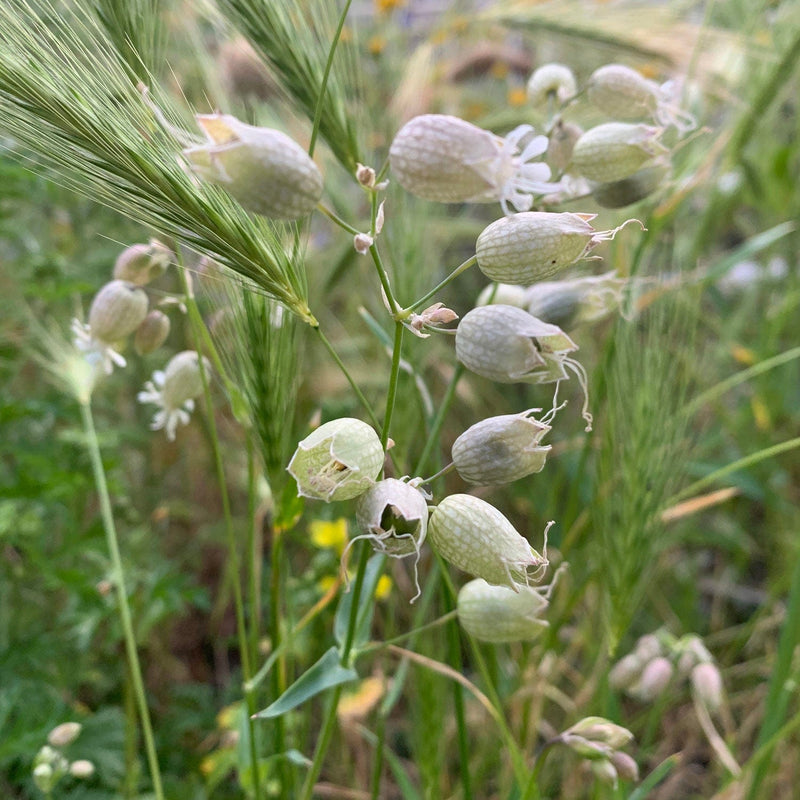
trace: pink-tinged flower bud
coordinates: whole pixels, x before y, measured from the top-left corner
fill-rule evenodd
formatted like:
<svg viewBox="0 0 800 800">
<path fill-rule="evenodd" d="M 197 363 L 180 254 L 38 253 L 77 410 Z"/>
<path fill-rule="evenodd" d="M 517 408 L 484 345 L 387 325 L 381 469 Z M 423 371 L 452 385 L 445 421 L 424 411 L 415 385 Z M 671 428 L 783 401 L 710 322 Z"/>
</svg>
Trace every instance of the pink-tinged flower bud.
<svg viewBox="0 0 800 800">
<path fill-rule="evenodd" d="M 534 107 L 543 107 L 551 100 L 561 105 L 576 95 L 576 82 L 572 71 L 566 66 L 556 63 L 548 63 L 536 69 L 530 77 L 527 84 L 527 92 L 529 100 Z"/>
<path fill-rule="evenodd" d="M 659 656 L 664 655 L 665 650 L 658 636 L 651 633 L 643 636 L 638 639 L 634 649 L 634 653 L 640 660 L 643 664 Z"/>
<path fill-rule="evenodd" d="M 547 154 L 547 160 L 551 167 L 560 172 L 567 170 L 571 162 L 575 144 L 584 131 L 577 125 L 559 120 L 550 133 Z"/>
<path fill-rule="evenodd" d="M 529 570 L 539 571 L 547 565 L 547 560 L 534 549 L 525 538 L 520 535 L 506 517 L 498 510 L 485 501 L 471 495 L 455 494 L 444 498 L 431 513 L 428 530 L 429 540 L 441 556 L 458 568 L 491 584 L 508 586 L 516 591 L 521 585 L 527 586 L 530 578 Z"/>
<path fill-rule="evenodd" d="M 147 244 L 142 243 L 132 245 L 121 252 L 116 261 L 113 272 L 114 278 L 127 281 L 137 285 L 146 285 L 162 275 L 169 265 L 174 255 L 170 249 L 156 240 L 152 240 Z"/>
<path fill-rule="evenodd" d="M 573 151 L 572 162 L 576 170 L 587 179 L 604 183 L 622 180 L 634 174 L 651 159 L 669 152 L 658 140 L 663 129 L 640 124 L 633 124 L 613 122 L 597 126 L 584 133 L 577 141 Z"/>
<path fill-rule="evenodd" d="M 527 304 L 527 297 L 525 288 L 521 286 L 503 283 L 493 283 L 486 286 L 479 295 L 475 304 L 476 306 L 495 305 L 504 305 L 513 306 L 524 309 Z"/>
<path fill-rule="evenodd" d="M 527 163 L 544 153 L 547 147 L 547 137 L 534 136 L 519 153 L 518 143 L 534 132 L 529 125 L 520 126 L 503 138 L 454 116 L 433 114 L 414 117 L 402 127 L 392 143 L 389 154 L 393 173 L 402 187 L 410 193 L 427 200 L 446 203 L 469 202 L 500 202 L 507 214 L 509 203 L 519 210 L 529 209 L 532 204 L 532 194 L 544 194 L 559 188 L 549 183 L 550 169 L 545 163 Z"/>
<path fill-rule="evenodd" d="M 120 341 L 135 331 L 147 315 L 148 301 L 146 293 L 127 281 L 115 280 L 104 285 L 95 296 L 90 308 L 88 321 L 91 337 L 97 341 L 110 344 Z"/>
<path fill-rule="evenodd" d="M 674 672 L 674 667 L 667 657 L 657 657 L 647 663 L 644 668 L 637 684 L 634 688 L 634 693 L 644 701 L 653 701 L 665 691 L 672 679 Z"/>
<path fill-rule="evenodd" d="M 629 755 L 621 751 L 616 751 L 608 758 L 616 770 L 620 778 L 626 781 L 630 781 L 635 782 L 639 780 L 639 770 L 636 761 Z"/>
<path fill-rule="evenodd" d="M 478 267 L 486 276 L 495 281 L 523 285 L 528 285 L 549 277 L 586 256 L 591 248 L 598 242 L 609 238 L 612 232 L 598 232 L 588 223 L 596 215 L 544 212 L 524 212 L 496 220 L 481 232 L 476 243 L 476 252 Z"/>
<path fill-rule="evenodd" d="M 70 774 L 75 778 L 84 779 L 90 778 L 95 773 L 95 766 L 91 761 L 84 759 L 80 759 L 70 763 L 69 770 Z"/>
<path fill-rule="evenodd" d="M 482 641 L 500 643 L 535 639 L 550 624 L 541 618 L 549 604 L 544 594 L 531 587 L 521 586 L 515 591 L 505 586 L 491 585 L 481 578 L 471 581 L 462 587 L 458 594 L 457 611 L 460 624 L 472 636 Z"/>
<path fill-rule="evenodd" d="M 710 711 L 715 712 L 721 708 L 723 700 L 723 684 L 719 669 L 713 663 L 706 662 L 695 665 L 690 674 L 691 685 L 696 696 Z"/>
<path fill-rule="evenodd" d="M 540 282 L 529 287 L 526 292 L 528 313 L 543 321 L 567 329 L 582 324 L 600 320 L 617 310 L 622 300 L 622 291 L 626 281 L 618 277 L 614 271 L 597 276 L 591 276 L 562 281 Z"/>
<path fill-rule="evenodd" d="M 56 726 L 50 731 L 47 738 L 49 744 L 54 747 L 63 748 L 75 741 L 82 729 L 81 724 L 76 722 L 66 722 Z"/>
<path fill-rule="evenodd" d="M 136 330 L 134 337 L 134 348 L 139 355 L 145 355 L 153 352 L 161 346 L 167 338 L 171 327 L 169 318 L 162 311 L 155 309 L 148 314 Z"/>
<path fill-rule="evenodd" d="M 610 760 L 606 759 L 590 761 L 590 768 L 595 778 L 601 783 L 605 785 L 617 788 L 618 784 L 618 775 L 616 769 Z"/>
<path fill-rule="evenodd" d="M 637 202 L 653 194 L 662 184 L 669 172 L 669 166 L 667 162 L 656 162 L 639 170 L 632 175 L 621 180 L 595 185 L 592 190 L 592 196 L 601 207 L 608 208 L 622 208 Z"/>
<path fill-rule="evenodd" d="M 402 557 L 418 552 L 426 537 L 429 513 L 426 499 L 418 489 L 408 483 L 393 478 L 389 478 L 376 483 L 360 497 L 356 509 L 356 520 L 363 537 L 370 540 L 377 551 L 395 557 Z"/>
<path fill-rule="evenodd" d="M 605 718 L 596 716 L 591 716 L 581 720 L 566 731 L 562 736 L 577 736 L 589 741 L 602 744 L 614 750 L 625 746 L 633 740 L 633 734 L 627 729 Z"/>
<path fill-rule="evenodd" d="M 551 446 L 539 446 L 539 442 L 552 426 L 536 420 L 531 415 L 539 409 L 532 409 L 519 414 L 498 416 L 485 419 L 470 427 L 455 440 L 452 449 L 452 458 L 459 475 L 470 483 L 482 485 L 501 485 L 541 471 Z"/>
<path fill-rule="evenodd" d="M 617 662 L 612 668 L 609 673 L 609 684 L 616 689 L 624 691 L 630 691 L 640 677 L 644 664 L 635 654 L 631 653 L 626 655 Z"/>
<path fill-rule="evenodd" d="M 316 165 L 303 148 L 285 134 L 277 130 L 248 125 L 228 114 L 197 115 L 196 120 L 208 138 L 206 143 L 187 148 L 182 152 L 195 173 L 203 179 L 223 187 L 249 211 L 271 218 L 293 220 L 304 216 L 314 210 L 322 194 L 323 184 L 322 177 Z"/>
<path fill-rule="evenodd" d="M 300 442 L 287 468 L 296 481 L 299 495 L 328 502 L 349 499 L 362 494 L 372 487 L 384 464 L 384 452 L 377 434 L 371 426 L 355 418 L 339 418 L 323 424 Z"/>
</svg>

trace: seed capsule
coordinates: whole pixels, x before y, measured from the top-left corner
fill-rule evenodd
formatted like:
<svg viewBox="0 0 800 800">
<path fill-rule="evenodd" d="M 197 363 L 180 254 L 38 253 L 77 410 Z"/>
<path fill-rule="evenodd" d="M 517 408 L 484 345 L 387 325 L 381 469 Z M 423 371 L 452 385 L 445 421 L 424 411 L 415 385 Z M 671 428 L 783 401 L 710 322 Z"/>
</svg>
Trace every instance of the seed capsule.
<svg viewBox="0 0 800 800">
<path fill-rule="evenodd" d="M 356 520 L 363 537 L 371 539 L 374 549 L 394 557 L 401 557 L 418 552 L 426 537 L 428 521 L 428 512 L 427 501 L 419 490 L 405 482 L 390 478 L 378 482 L 364 493 L 359 499 L 356 509 Z"/>
<path fill-rule="evenodd" d="M 353 498 L 367 491 L 374 483 L 383 465 L 384 453 L 379 437 L 372 427 L 355 418 L 340 418 L 323 424 L 300 442 L 287 468 L 296 481 L 299 495 L 322 500 L 328 502 Z"/>
<path fill-rule="evenodd" d="M 89 328 L 93 339 L 110 344 L 124 339 L 138 327 L 147 315 L 148 299 L 145 292 L 127 281 L 115 280 L 104 285 L 94 298 L 89 311 Z"/>
<path fill-rule="evenodd" d="M 470 427 L 455 440 L 452 449 L 452 458 L 459 475 L 468 482 L 481 485 L 500 485 L 511 482 L 543 469 L 550 446 L 539 446 L 540 439 L 552 428 L 548 425 L 531 417 L 536 408 L 519 414 L 497 416 L 486 419 Z"/>
<path fill-rule="evenodd" d="M 170 321 L 166 314 L 156 309 L 148 314 L 136 330 L 134 338 L 134 348 L 141 356 L 154 352 L 164 343 L 169 334 L 170 328 Z"/>
<path fill-rule="evenodd" d="M 481 271 L 492 280 L 511 284 L 528 285 L 551 276 L 584 257 L 593 245 L 596 231 L 588 222 L 596 216 L 571 213 L 535 212 L 524 212 L 497 220 L 484 229 L 477 239 L 476 246 L 477 263 Z"/>
<path fill-rule="evenodd" d="M 457 611 L 460 624 L 469 634 L 482 641 L 498 643 L 535 639 L 549 624 L 542 616 L 549 604 L 545 596 L 534 588 L 522 585 L 515 591 L 505 586 L 491 585 L 481 578 L 471 581 L 463 586 L 458 594 Z"/>
<path fill-rule="evenodd" d="M 544 106 L 551 98 L 559 104 L 563 104 L 576 94 L 576 82 L 572 71 L 566 66 L 556 63 L 548 63 L 536 69 L 528 80 L 527 91 L 529 100 L 534 107 Z"/>
<path fill-rule="evenodd" d="M 431 544 L 443 557 L 459 569 L 496 585 L 505 585 L 516 591 L 522 585 L 527 586 L 530 578 L 528 569 L 538 570 L 547 565 L 547 560 L 532 548 L 501 512 L 486 502 L 472 495 L 456 494 L 444 498 L 430 515 L 428 533 Z"/>
<path fill-rule="evenodd" d="M 113 274 L 114 278 L 127 281 L 137 285 L 146 285 L 162 275 L 169 265 L 174 255 L 171 250 L 156 240 L 151 240 L 149 244 L 140 243 L 132 245 L 124 250 L 118 257 L 115 263 Z"/>
<path fill-rule="evenodd" d="M 668 153 L 667 149 L 657 141 L 663 129 L 640 124 L 612 122 L 594 127 L 582 135 L 575 144 L 572 157 L 572 163 L 576 170 L 587 179 L 604 183 L 618 181 L 633 175 L 653 157 Z"/>
<path fill-rule="evenodd" d="M 223 187 L 249 211 L 271 218 L 292 220 L 305 216 L 315 208 L 321 196 L 323 188 L 322 177 L 316 165 L 303 148 L 285 134 L 273 129 L 248 125 L 229 115 L 213 114 L 195 117 L 207 136 L 207 143 L 186 148 L 183 153 L 195 173 L 202 178 Z"/>
<path fill-rule="evenodd" d="M 621 208 L 640 201 L 655 192 L 662 184 L 669 172 L 669 167 L 667 163 L 656 162 L 639 170 L 629 177 L 616 181 L 594 185 L 592 195 L 599 205 L 605 208 Z"/>
</svg>

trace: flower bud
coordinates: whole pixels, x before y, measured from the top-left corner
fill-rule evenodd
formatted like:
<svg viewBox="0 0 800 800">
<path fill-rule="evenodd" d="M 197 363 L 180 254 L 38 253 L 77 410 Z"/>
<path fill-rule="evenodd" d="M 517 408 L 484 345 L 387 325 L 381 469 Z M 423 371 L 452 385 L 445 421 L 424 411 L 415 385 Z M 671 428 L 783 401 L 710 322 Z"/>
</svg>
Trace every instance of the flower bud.
<svg viewBox="0 0 800 800">
<path fill-rule="evenodd" d="M 596 69 L 590 77 L 587 86 L 587 95 L 590 102 L 609 117 L 625 120 L 633 120 L 654 115 L 658 103 L 659 85 L 645 78 L 641 74 L 630 68 L 619 64 L 609 64 Z"/>
<path fill-rule="evenodd" d="M 638 657 L 643 664 L 655 658 L 664 654 L 664 649 L 658 636 L 652 633 L 643 636 L 638 639 L 633 653 Z"/>
<path fill-rule="evenodd" d="M 115 280 L 104 285 L 93 299 L 89 313 L 89 327 L 92 338 L 105 343 L 113 343 L 123 339 L 135 331 L 147 315 L 148 299 L 144 291 L 125 281 Z"/>
<path fill-rule="evenodd" d="M 633 175 L 653 157 L 667 153 L 667 149 L 657 141 L 663 129 L 640 124 L 634 124 L 611 122 L 594 127 L 582 135 L 576 143 L 573 151 L 572 162 L 576 170 L 587 179 L 604 183 L 618 181 Z"/>
<path fill-rule="evenodd" d="M 171 327 L 169 318 L 162 311 L 155 309 L 148 314 L 136 330 L 134 338 L 134 348 L 139 355 L 146 355 L 153 352 L 163 344 L 168 336 Z"/>
<path fill-rule="evenodd" d="M 522 413 L 488 418 L 470 427 L 455 440 L 452 449 L 452 458 L 459 475 L 470 483 L 482 485 L 501 485 L 541 471 L 551 446 L 539 447 L 539 441 L 552 428 L 548 425 L 531 417 L 536 408 Z"/>
<path fill-rule="evenodd" d="M 296 481 L 299 495 L 326 501 L 346 500 L 364 493 L 373 485 L 384 464 L 384 453 L 379 437 L 371 426 L 355 418 L 339 418 L 323 424 L 300 442 L 287 468 Z"/>
<path fill-rule="evenodd" d="M 635 654 L 631 653 L 626 655 L 613 666 L 609 673 L 609 684 L 616 689 L 624 691 L 630 691 L 640 677 L 644 664 Z"/>
<path fill-rule="evenodd" d="M 649 196 L 659 188 L 670 169 L 666 162 L 657 161 L 651 165 L 642 168 L 629 177 L 616 181 L 596 185 L 592 190 L 592 196 L 601 207 L 608 208 L 621 208 L 637 202 Z"/>
<path fill-rule="evenodd" d="M 491 585 L 480 578 L 471 581 L 463 586 L 458 594 L 457 611 L 460 624 L 470 635 L 482 641 L 499 643 L 535 639 L 549 623 L 541 617 L 549 604 L 545 596 L 532 587 L 521 586 L 515 591 L 505 586 Z"/>
<path fill-rule="evenodd" d="M 566 66 L 555 63 L 548 63 L 536 69 L 528 80 L 527 91 L 529 100 L 534 107 L 545 106 L 550 98 L 561 105 L 576 95 L 576 82 L 572 71 Z"/>
<path fill-rule="evenodd" d="M 170 264 L 173 254 L 171 250 L 161 243 L 154 239 L 148 244 L 133 244 L 121 252 L 115 263 L 113 274 L 115 279 L 124 280 L 137 285 L 144 285 L 161 276 Z"/>
<path fill-rule="evenodd" d="M 407 483 L 393 478 L 389 478 L 376 483 L 360 497 L 356 509 L 356 520 L 362 535 L 371 540 L 375 549 L 390 556 L 401 557 L 418 552 L 426 537 L 428 521 L 428 509 L 426 499 L 418 489 Z"/>
<path fill-rule="evenodd" d="M 673 664 L 664 656 L 653 659 L 646 664 L 639 680 L 633 692 L 644 701 L 653 701 L 663 693 L 671 681 L 674 671 Z"/>
<path fill-rule="evenodd" d="M 489 304 L 514 306 L 520 308 L 525 308 L 527 304 L 527 297 L 525 289 L 521 286 L 502 283 L 493 283 L 486 286 L 481 292 L 476 302 L 475 306 L 484 306 Z"/>
<path fill-rule="evenodd" d="M 95 773 L 95 766 L 91 761 L 84 759 L 80 759 L 71 763 L 69 767 L 69 771 L 72 776 L 77 778 L 84 779 L 90 778 Z"/>
<path fill-rule="evenodd" d="M 547 150 L 547 138 L 542 136 L 533 137 L 519 154 L 517 144 L 534 131 L 530 126 L 520 126 L 509 134 L 505 139 L 454 116 L 433 114 L 414 117 L 401 128 L 392 143 L 389 154 L 392 170 L 401 186 L 410 193 L 427 200 L 446 203 L 469 202 L 501 202 L 505 212 L 509 203 L 519 210 L 531 208 L 533 193 L 544 194 L 558 187 L 546 183 L 550 176 L 550 168 L 544 163 L 527 163 Z"/>
<path fill-rule="evenodd" d="M 323 184 L 322 177 L 316 165 L 303 148 L 285 134 L 273 129 L 248 125 L 228 114 L 196 115 L 196 119 L 206 135 L 207 143 L 186 148 L 183 153 L 195 173 L 203 179 L 223 187 L 249 211 L 271 218 L 292 220 L 305 216 L 315 208 L 322 194 Z"/>
<path fill-rule="evenodd" d="M 550 133 L 547 154 L 547 160 L 551 167 L 560 172 L 565 171 L 571 162 L 575 144 L 584 131 L 577 125 L 559 120 Z"/>
<path fill-rule="evenodd" d="M 614 750 L 625 746 L 633 740 L 633 734 L 629 730 L 602 717 L 591 716 L 581 720 L 566 731 L 563 736 L 578 736 L 586 740 L 602 744 Z"/>
<path fill-rule="evenodd" d="M 555 359 L 545 357 L 577 350 L 577 345 L 557 327 L 540 321 L 521 309 L 503 305 L 492 305 L 474 308 L 462 318 L 456 331 L 456 356 L 461 363 L 475 373 L 500 383 L 526 382 L 531 383 L 545 383 L 560 379 L 566 376 Z"/>
<path fill-rule="evenodd" d="M 719 669 L 713 663 L 706 662 L 695 665 L 690 674 L 691 685 L 696 696 L 710 711 L 715 712 L 721 708 L 723 700 L 723 684 Z"/>
<path fill-rule="evenodd" d="M 616 788 L 618 784 L 618 775 L 616 769 L 610 760 L 605 759 L 590 761 L 591 770 L 597 780 L 602 784 Z"/>
<path fill-rule="evenodd" d="M 496 220 L 481 232 L 476 243 L 476 252 L 478 267 L 490 279 L 506 283 L 528 285 L 551 276 L 584 257 L 595 243 L 595 230 L 588 222 L 596 215 L 546 212 L 524 212 Z"/>
<path fill-rule="evenodd" d="M 81 731 L 82 727 L 80 723 L 74 722 L 66 722 L 57 726 L 50 731 L 47 738 L 49 744 L 54 747 L 65 747 L 72 743 L 77 738 Z"/>
<path fill-rule="evenodd" d="M 635 782 L 639 780 L 639 770 L 636 761 L 629 755 L 621 751 L 616 751 L 610 755 L 609 759 L 614 767 L 620 778 L 627 781 Z"/>
<path fill-rule="evenodd" d="M 528 313 L 543 321 L 566 329 L 585 323 L 597 321 L 607 316 L 618 308 L 622 299 L 622 289 L 626 281 L 618 277 L 614 271 L 597 276 L 589 276 L 566 281 L 540 282 L 528 288 L 526 292 Z"/>
<path fill-rule="evenodd" d="M 46 763 L 40 763 L 34 767 L 32 775 L 34 783 L 38 789 L 47 796 L 51 794 L 56 782 L 53 767 Z"/>
<path fill-rule="evenodd" d="M 508 586 L 515 590 L 528 583 L 530 567 L 537 571 L 548 564 L 547 560 L 530 546 L 528 541 L 521 536 L 503 514 L 488 503 L 472 495 L 456 494 L 444 498 L 430 515 L 428 533 L 432 546 L 448 561 L 458 568 L 491 584 Z"/>
</svg>

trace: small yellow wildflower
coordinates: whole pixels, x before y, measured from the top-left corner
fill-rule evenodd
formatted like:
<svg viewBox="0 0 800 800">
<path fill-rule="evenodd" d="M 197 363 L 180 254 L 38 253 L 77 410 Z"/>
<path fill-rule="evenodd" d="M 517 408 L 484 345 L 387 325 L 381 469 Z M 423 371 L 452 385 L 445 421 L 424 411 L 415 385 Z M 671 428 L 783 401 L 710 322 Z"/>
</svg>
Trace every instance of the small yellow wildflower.
<svg viewBox="0 0 800 800">
<path fill-rule="evenodd" d="M 379 579 L 376 587 L 374 596 L 376 600 L 384 600 L 390 595 L 392 588 L 392 580 L 389 576 L 384 574 Z"/>
<path fill-rule="evenodd" d="M 375 35 L 368 40 L 367 44 L 367 48 L 370 55 L 377 56 L 383 52 L 386 47 L 387 42 L 386 38 L 380 35 Z"/>
<path fill-rule="evenodd" d="M 354 721 L 365 718 L 385 693 L 386 683 L 382 677 L 372 676 L 363 680 L 355 691 L 343 693 L 337 708 L 337 714 L 342 721 Z"/>
<path fill-rule="evenodd" d="M 768 407 L 760 397 L 754 396 L 751 400 L 751 407 L 756 426 L 761 431 L 768 431 L 771 427 L 771 416 Z"/>
<path fill-rule="evenodd" d="M 378 13 L 389 13 L 395 9 L 405 6 L 407 0 L 374 0 L 374 4 L 375 8 Z"/>
<path fill-rule="evenodd" d="M 752 350 L 741 345 L 734 344 L 731 348 L 731 354 L 738 363 L 745 365 L 751 365 L 755 363 L 756 357 Z"/>
<path fill-rule="evenodd" d="M 312 544 L 316 547 L 322 549 L 330 548 L 335 550 L 341 555 L 348 540 L 348 531 L 347 520 L 344 518 L 340 518 L 331 521 L 327 520 L 313 520 L 309 525 Z"/>
<path fill-rule="evenodd" d="M 520 107 L 527 104 L 527 93 L 525 87 L 515 87 L 510 89 L 507 94 L 507 101 L 510 106 L 516 107 Z"/>
</svg>

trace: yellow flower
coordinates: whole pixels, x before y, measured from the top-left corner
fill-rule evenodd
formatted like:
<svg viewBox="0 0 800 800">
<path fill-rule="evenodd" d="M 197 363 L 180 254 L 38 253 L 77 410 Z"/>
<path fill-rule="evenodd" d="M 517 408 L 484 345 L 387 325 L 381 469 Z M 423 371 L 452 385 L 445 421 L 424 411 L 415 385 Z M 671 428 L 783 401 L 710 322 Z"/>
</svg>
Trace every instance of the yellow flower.
<svg viewBox="0 0 800 800">
<path fill-rule="evenodd" d="M 344 518 L 339 518 L 331 521 L 327 520 L 313 520 L 309 526 L 312 544 L 316 547 L 322 549 L 329 548 L 334 549 L 341 555 L 348 540 L 348 533 L 347 520 Z"/>
<path fill-rule="evenodd" d="M 377 13 L 388 13 L 395 9 L 405 5 L 405 0 L 374 0 L 374 3 Z"/>
<path fill-rule="evenodd" d="M 382 600 L 387 598 L 391 592 L 392 586 L 392 581 L 390 577 L 384 574 L 379 579 L 376 587 L 374 596 L 376 600 Z"/>
</svg>

